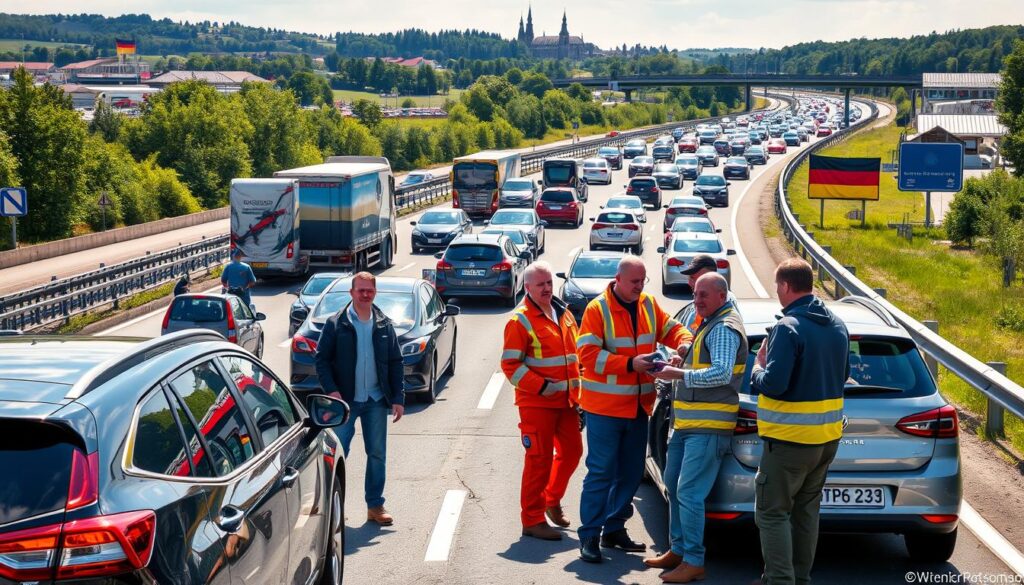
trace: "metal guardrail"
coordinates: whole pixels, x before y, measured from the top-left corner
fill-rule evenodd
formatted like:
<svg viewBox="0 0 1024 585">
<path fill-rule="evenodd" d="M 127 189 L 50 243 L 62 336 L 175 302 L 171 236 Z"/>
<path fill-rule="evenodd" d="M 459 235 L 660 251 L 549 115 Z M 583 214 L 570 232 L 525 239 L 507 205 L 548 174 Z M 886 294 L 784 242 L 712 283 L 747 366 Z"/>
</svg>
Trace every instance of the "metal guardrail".
<svg viewBox="0 0 1024 585">
<path fill-rule="evenodd" d="M 792 213 L 787 199 L 786 188 L 797 169 L 811 154 L 845 139 L 853 131 L 876 119 L 879 111 L 873 102 L 869 102 L 872 112 L 862 123 L 839 132 L 803 151 L 788 164 L 779 183 L 775 198 L 775 211 L 781 222 L 784 235 L 797 252 L 813 266 L 820 282 L 826 277 L 834 281 L 837 295 L 841 292 L 868 298 L 889 312 L 909 333 L 923 352 L 984 395 L 990 401 L 986 425 L 989 430 L 1002 429 L 1002 407 L 1019 417 L 1024 419 L 1024 389 L 991 366 L 982 362 L 942 337 L 889 302 L 880 294 L 856 277 L 853 270 L 841 264 L 829 254 L 830 250 L 819 245 L 800 223 L 798 217 Z"/>
<path fill-rule="evenodd" d="M 214 267 L 226 261 L 229 250 L 229 235 L 224 235 L 154 254 L 74 276 L 0 298 L 0 329 L 30 330 L 58 322 L 100 306 L 112 304 L 116 307 L 119 299 L 160 286 L 178 278 L 183 274 Z M 697 124 L 717 121 L 726 116 L 668 123 L 620 133 L 613 137 L 606 137 L 547 148 L 522 155 L 522 173 L 527 174 L 540 171 L 546 158 L 566 157 L 579 158 L 593 155 L 600 147 L 620 144 L 635 138 L 651 139 L 677 127 L 692 128 Z M 444 176 L 412 186 L 395 190 L 397 208 L 401 209 L 426 203 L 431 204 L 451 194 L 450 177 Z"/>
</svg>

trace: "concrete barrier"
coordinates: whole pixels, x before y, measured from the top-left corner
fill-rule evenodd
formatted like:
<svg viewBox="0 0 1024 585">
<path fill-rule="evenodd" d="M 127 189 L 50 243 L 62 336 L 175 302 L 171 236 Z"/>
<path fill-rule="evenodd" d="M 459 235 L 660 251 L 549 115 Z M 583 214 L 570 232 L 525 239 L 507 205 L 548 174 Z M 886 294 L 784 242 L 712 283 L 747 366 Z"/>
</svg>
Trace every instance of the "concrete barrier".
<svg viewBox="0 0 1024 585">
<path fill-rule="evenodd" d="M 229 218 L 230 207 L 221 208 L 114 229 L 106 231 L 0 252 L 0 269 L 3 269 L 44 259 L 50 258 L 143 237 L 214 221 Z"/>
</svg>

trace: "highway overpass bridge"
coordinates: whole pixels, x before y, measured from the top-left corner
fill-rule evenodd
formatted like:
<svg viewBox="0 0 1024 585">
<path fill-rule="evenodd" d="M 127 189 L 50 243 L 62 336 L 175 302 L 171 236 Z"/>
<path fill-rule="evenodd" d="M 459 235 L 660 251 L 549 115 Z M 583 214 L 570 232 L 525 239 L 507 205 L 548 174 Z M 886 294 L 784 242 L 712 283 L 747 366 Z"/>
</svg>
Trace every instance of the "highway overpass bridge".
<svg viewBox="0 0 1024 585">
<path fill-rule="evenodd" d="M 625 92 L 626 101 L 631 101 L 633 91 L 642 88 L 676 86 L 713 86 L 734 85 L 744 87 L 747 109 L 753 108 L 752 87 L 801 88 L 811 88 L 844 90 L 846 95 L 846 122 L 848 126 L 850 89 L 885 88 L 897 86 L 908 87 L 916 99 L 916 91 L 922 87 L 923 75 L 862 76 L 858 75 L 819 75 L 763 74 L 751 74 L 667 75 L 649 75 L 609 77 L 585 77 L 556 79 L 551 81 L 556 88 L 564 88 L 574 83 L 579 83 L 588 88 L 599 88 Z"/>
</svg>

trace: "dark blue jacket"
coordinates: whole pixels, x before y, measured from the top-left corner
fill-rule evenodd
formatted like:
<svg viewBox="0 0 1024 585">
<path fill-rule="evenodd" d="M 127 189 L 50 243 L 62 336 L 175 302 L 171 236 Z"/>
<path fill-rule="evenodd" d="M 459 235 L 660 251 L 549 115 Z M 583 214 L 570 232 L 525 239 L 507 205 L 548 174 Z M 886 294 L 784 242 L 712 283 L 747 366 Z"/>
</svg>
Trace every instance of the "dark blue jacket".
<svg viewBox="0 0 1024 585">
<path fill-rule="evenodd" d="M 356 330 L 347 316 L 350 303 L 326 321 L 320 336 L 315 357 L 316 369 L 321 387 L 326 395 L 337 391 L 345 401 L 351 403 L 355 395 L 355 373 L 357 346 Z M 392 321 L 374 305 L 374 316 L 373 343 L 377 374 L 381 392 L 389 405 L 404 405 L 404 370 L 402 354 Z"/>
<path fill-rule="evenodd" d="M 752 387 L 765 396 L 790 402 L 818 401 L 843 397 L 846 380 L 849 376 L 849 337 L 845 324 L 830 311 L 822 301 L 809 294 L 793 302 L 782 311 L 783 316 L 769 333 L 765 369 L 753 371 L 751 378 Z"/>
</svg>

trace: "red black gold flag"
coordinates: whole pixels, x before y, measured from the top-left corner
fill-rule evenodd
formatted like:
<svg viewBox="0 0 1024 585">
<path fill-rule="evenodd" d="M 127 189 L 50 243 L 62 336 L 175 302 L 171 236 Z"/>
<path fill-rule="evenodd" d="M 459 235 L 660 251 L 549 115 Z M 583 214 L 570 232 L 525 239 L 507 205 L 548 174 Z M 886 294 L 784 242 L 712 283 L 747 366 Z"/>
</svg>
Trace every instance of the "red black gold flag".
<svg viewBox="0 0 1024 585">
<path fill-rule="evenodd" d="M 808 185 L 808 195 L 810 199 L 879 200 L 880 158 L 848 158 L 811 155 Z"/>
<path fill-rule="evenodd" d="M 133 40 L 115 39 L 116 49 L 117 55 L 130 54 L 134 54 L 136 51 L 136 42 Z"/>
</svg>

